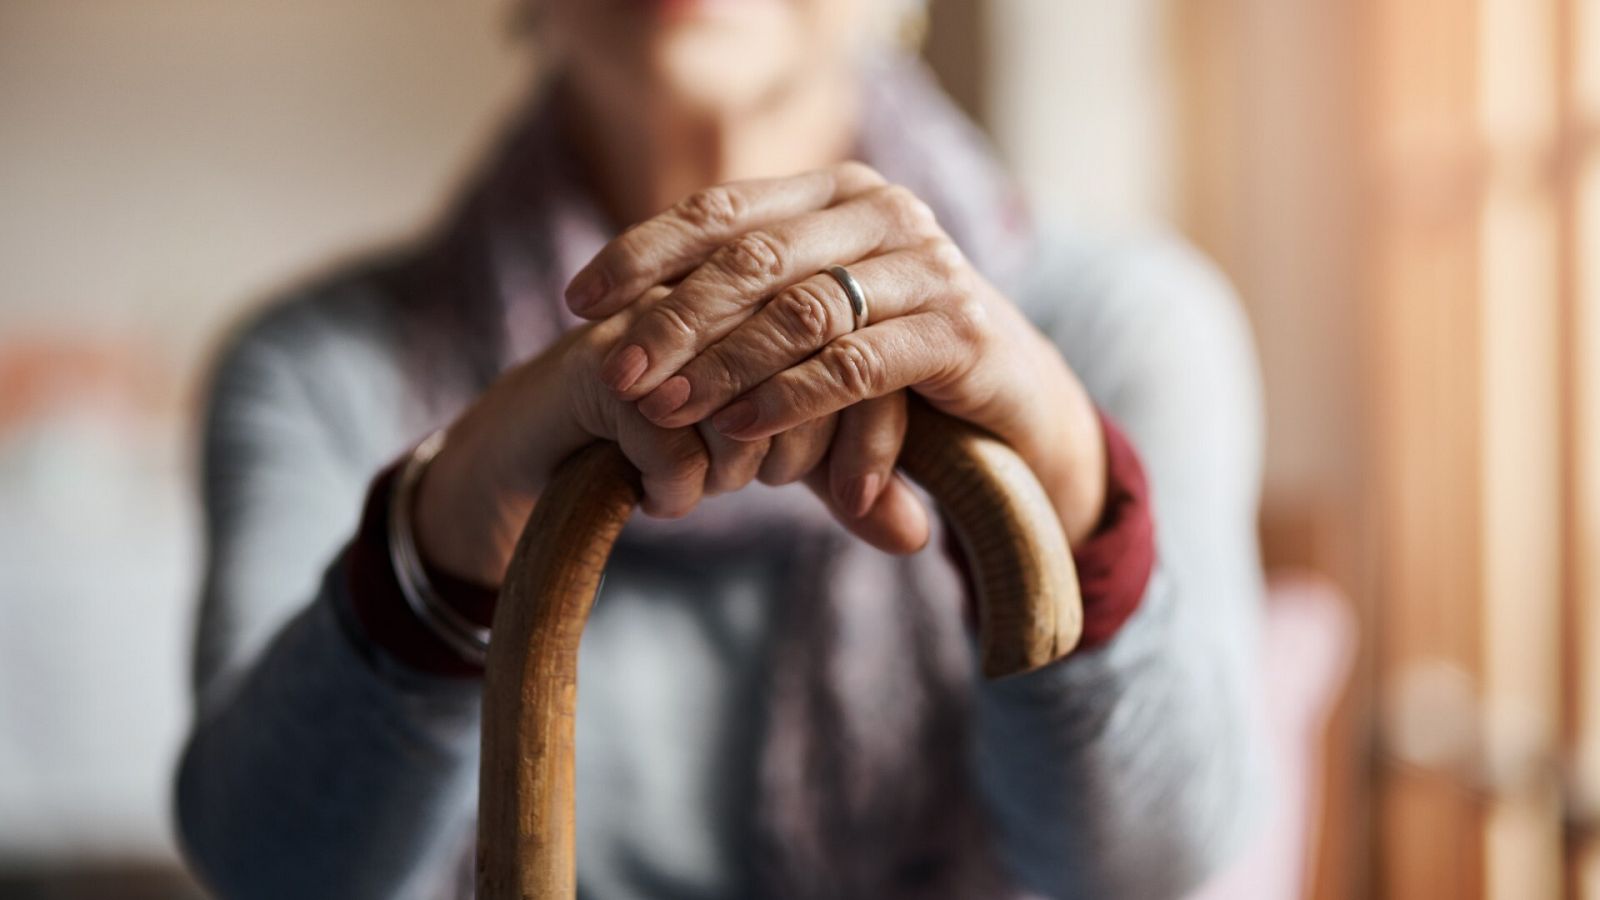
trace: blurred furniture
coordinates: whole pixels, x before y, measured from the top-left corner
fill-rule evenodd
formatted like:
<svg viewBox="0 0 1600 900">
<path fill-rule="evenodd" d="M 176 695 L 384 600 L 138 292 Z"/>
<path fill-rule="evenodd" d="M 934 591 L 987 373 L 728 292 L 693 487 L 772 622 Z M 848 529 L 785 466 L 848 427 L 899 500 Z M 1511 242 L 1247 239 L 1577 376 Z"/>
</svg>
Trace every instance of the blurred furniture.
<svg viewBox="0 0 1600 900">
<path fill-rule="evenodd" d="M 186 724 L 193 585 L 198 568 L 184 457 L 185 414 L 170 372 L 161 368 L 160 355 L 134 339 L 115 341 L 9 332 L 0 341 L 0 607 L 0 883 L 0 898 L 126 897 L 131 899 L 193 896 L 176 858 L 167 812 L 172 768 Z"/>
<path fill-rule="evenodd" d="M 1357 628 L 1350 602 L 1328 580 L 1306 575 L 1275 577 L 1270 589 L 1263 632 L 1264 702 L 1276 769 L 1261 775 L 1275 781 L 1274 802 L 1255 840 L 1234 864 L 1193 895 L 1189 900 L 1295 900 L 1309 896 L 1321 823 L 1325 733 L 1335 704 L 1350 675 L 1356 653 Z"/>
</svg>

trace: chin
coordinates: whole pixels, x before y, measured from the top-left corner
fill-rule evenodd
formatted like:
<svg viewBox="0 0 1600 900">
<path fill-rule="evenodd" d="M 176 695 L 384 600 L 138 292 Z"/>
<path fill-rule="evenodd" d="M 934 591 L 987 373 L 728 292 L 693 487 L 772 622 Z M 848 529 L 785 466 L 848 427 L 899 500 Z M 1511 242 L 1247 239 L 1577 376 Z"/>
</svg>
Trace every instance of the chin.
<svg viewBox="0 0 1600 900">
<path fill-rule="evenodd" d="M 786 0 L 567 0 L 553 4 L 552 29 L 558 51 L 611 90 L 650 96 L 670 107 L 715 113 L 738 111 L 759 103 L 806 73 L 829 49 L 828 29 L 820 27 L 812 1 Z"/>
<path fill-rule="evenodd" d="M 758 103 L 787 81 L 796 71 L 795 48 L 789 35 L 752 33 L 747 30 L 697 29 L 691 32 L 660 35 L 648 62 L 650 79 L 657 90 L 671 98 L 675 104 L 696 109 L 739 109 Z"/>
</svg>

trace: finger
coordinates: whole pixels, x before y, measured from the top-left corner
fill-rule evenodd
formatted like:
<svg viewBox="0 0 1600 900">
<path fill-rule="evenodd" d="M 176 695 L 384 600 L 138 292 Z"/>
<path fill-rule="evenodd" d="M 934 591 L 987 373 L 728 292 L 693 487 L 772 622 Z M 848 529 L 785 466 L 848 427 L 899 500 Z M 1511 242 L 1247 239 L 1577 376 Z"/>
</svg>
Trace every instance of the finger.
<svg viewBox="0 0 1600 900">
<path fill-rule="evenodd" d="M 805 211 L 819 209 L 884 183 L 883 178 L 861 163 L 846 163 L 792 177 L 742 181 L 703 189 L 656 216 L 630 228 L 606 245 L 573 279 L 566 291 L 567 304 L 574 312 L 591 319 L 605 317 L 630 302 L 650 285 L 677 279 L 697 266 L 711 251 L 744 232 Z"/>
<path fill-rule="evenodd" d="M 759 480 L 768 485 L 781 485 L 796 482 L 818 467 L 825 457 L 832 442 L 838 420 L 838 416 L 826 416 L 803 424 L 774 436 L 758 473 Z M 705 431 L 719 434 L 707 424 Z"/>
<path fill-rule="evenodd" d="M 703 423 L 695 427 L 706 447 L 709 459 L 704 485 L 705 495 L 716 495 L 736 491 L 746 486 L 757 477 L 772 440 L 743 442 L 724 436 Z"/>
<path fill-rule="evenodd" d="M 639 411 L 656 423 L 673 428 L 701 420 L 750 389 L 787 368 L 797 365 L 831 342 L 855 330 L 855 315 L 843 286 L 832 275 L 822 272 L 783 289 L 738 328 L 706 349 L 639 402 Z M 954 245 L 944 241 L 924 248 L 896 251 L 850 264 L 849 269 L 867 295 L 869 323 L 902 317 L 959 288 L 964 265 Z"/>
<path fill-rule="evenodd" d="M 761 307 L 763 300 L 782 288 L 837 263 L 849 263 L 890 250 L 928 242 L 938 236 L 931 210 L 902 186 L 889 186 L 872 190 L 830 208 L 801 215 L 741 235 L 720 248 L 667 295 L 642 311 L 601 368 L 601 379 L 625 399 L 637 399 L 654 388 L 711 343 L 725 336 Z"/>
<path fill-rule="evenodd" d="M 618 418 L 616 430 L 618 443 L 625 455 L 640 472 L 644 495 L 641 506 L 647 515 L 663 518 L 676 518 L 687 514 L 702 499 L 709 463 L 709 454 L 698 432 L 693 428 L 661 429 L 629 410 L 624 410 Z"/>
<path fill-rule="evenodd" d="M 836 506 L 849 516 L 864 517 L 874 506 L 889 482 L 905 438 L 907 422 L 906 395 L 902 390 L 890 394 L 866 400 L 846 408 L 838 414 L 839 424 L 829 453 L 830 489 Z"/>
<path fill-rule="evenodd" d="M 818 466 L 806 478 L 806 484 L 824 503 L 847 530 L 881 551 L 899 555 L 906 555 L 920 551 L 927 544 L 931 531 L 928 514 L 914 490 L 898 473 L 892 477 L 874 505 L 865 516 L 856 517 L 846 514 L 835 505 L 830 488 L 827 467 Z"/>
<path fill-rule="evenodd" d="M 838 338 L 802 364 L 782 371 L 714 415 L 711 423 L 723 434 L 742 440 L 762 439 L 806 420 L 833 413 L 858 402 L 904 388 L 953 383 L 972 364 L 984 325 L 984 307 L 964 300 L 957 311 L 943 308 L 885 321 Z"/>
</svg>

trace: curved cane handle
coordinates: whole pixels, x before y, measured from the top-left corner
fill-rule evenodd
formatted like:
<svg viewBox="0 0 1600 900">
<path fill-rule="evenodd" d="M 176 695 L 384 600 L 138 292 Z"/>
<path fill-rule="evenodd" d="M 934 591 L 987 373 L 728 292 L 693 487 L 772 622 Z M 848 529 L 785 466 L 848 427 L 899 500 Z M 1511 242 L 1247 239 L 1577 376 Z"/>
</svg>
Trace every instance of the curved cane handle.
<svg viewBox="0 0 1600 900">
<path fill-rule="evenodd" d="M 570 900 L 576 893 L 574 833 L 574 732 L 578 644 L 614 541 L 642 495 L 637 472 L 613 443 L 596 443 L 565 462 L 542 494 L 515 551 L 495 616 L 485 684 L 478 840 L 478 896 L 483 900 Z M 972 563 L 978 599 L 983 674 L 993 679 L 1041 667 L 1065 655 L 1077 641 L 1081 625 L 1081 602 L 1073 563 L 1055 510 L 1026 464 L 1002 442 L 975 427 L 943 415 L 913 397 L 908 434 L 899 464 L 939 502 Z"/>
</svg>

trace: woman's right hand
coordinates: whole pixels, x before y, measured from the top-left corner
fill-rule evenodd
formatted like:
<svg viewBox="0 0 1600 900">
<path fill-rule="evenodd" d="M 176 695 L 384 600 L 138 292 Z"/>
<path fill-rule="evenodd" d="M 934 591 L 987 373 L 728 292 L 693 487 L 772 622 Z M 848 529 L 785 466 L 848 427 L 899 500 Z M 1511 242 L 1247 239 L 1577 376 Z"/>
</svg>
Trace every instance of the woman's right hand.
<svg viewBox="0 0 1600 900">
<path fill-rule="evenodd" d="M 912 553 L 926 542 L 929 529 L 926 512 L 907 484 L 892 471 L 906 431 L 905 394 L 886 395 L 761 441 L 736 441 L 703 424 L 669 429 L 655 425 L 605 387 L 595 373 L 627 325 L 633 313 L 626 312 L 572 330 L 538 356 L 508 371 L 459 416 L 419 485 L 413 519 L 419 549 L 430 564 L 458 578 L 488 586 L 500 585 L 517 540 L 539 495 L 556 467 L 576 450 L 597 439 L 613 440 L 642 474 L 644 513 L 668 518 L 686 515 L 705 496 L 737 490 L 756 480 L 775 485 L 804 481 L 850 531 L 886 552 Z M 866 508 L 850 502 L 859 484 L 867 478 L 886 479 L 888 486 L 880 495 L 873 484 L 866 494 L 878 500 Z"/>
</svg>

